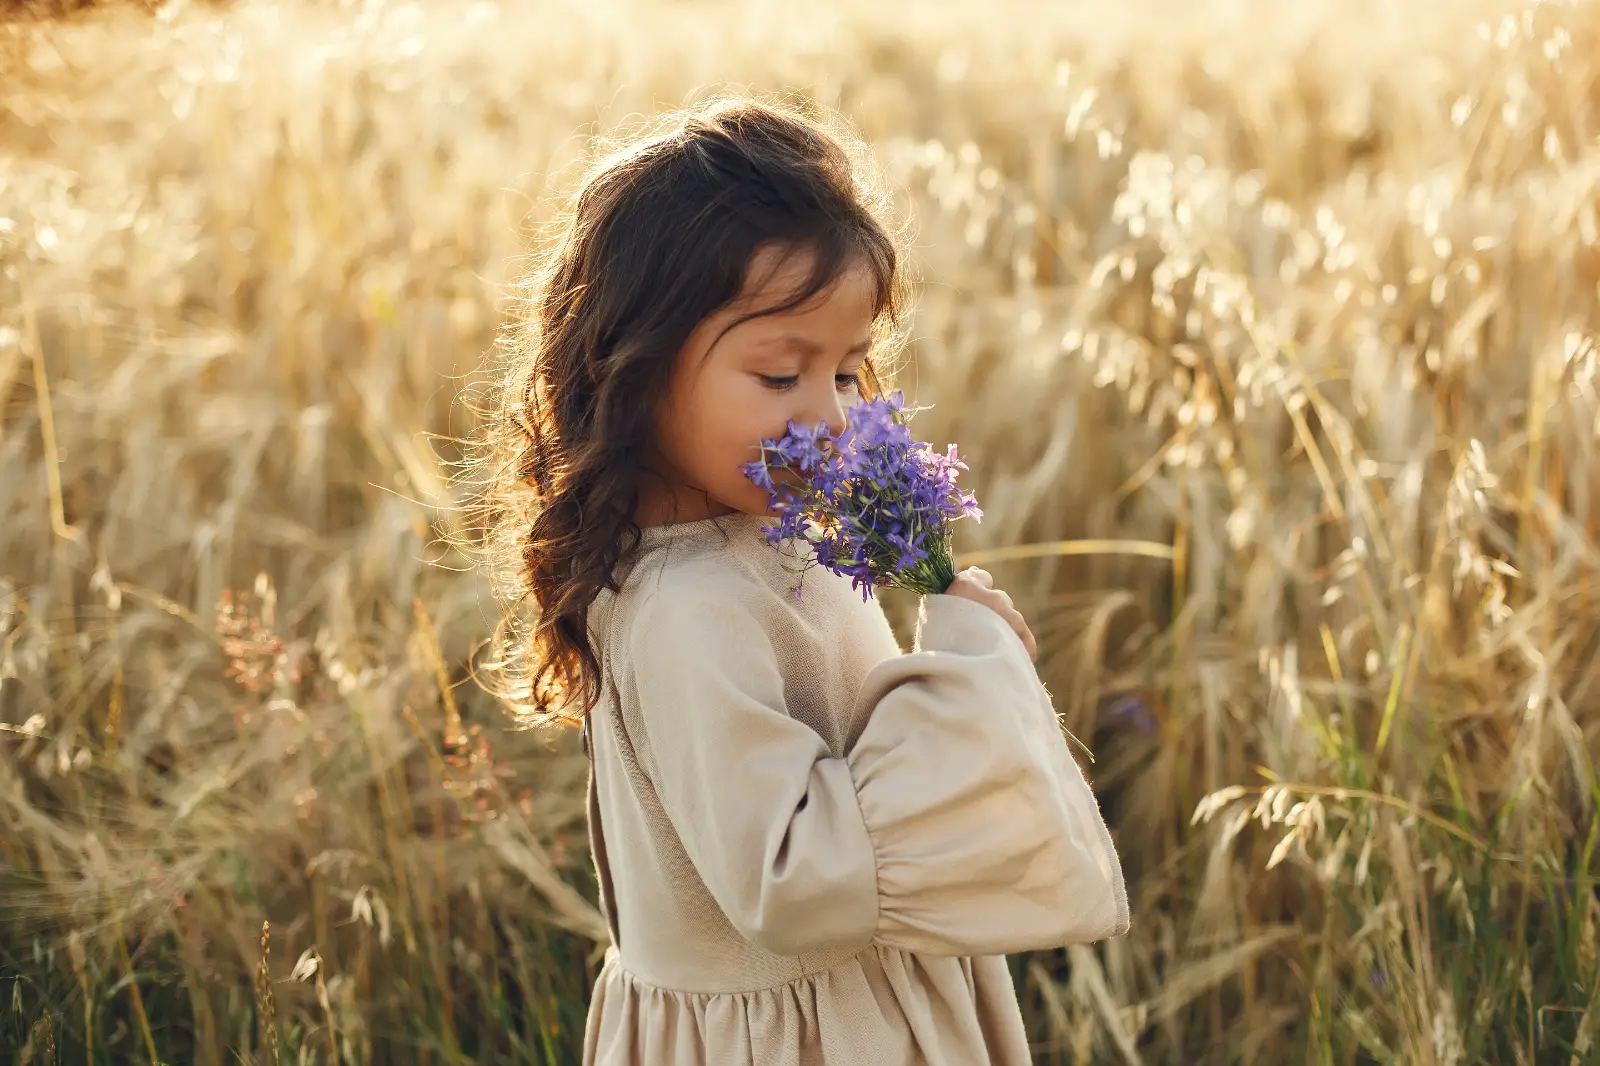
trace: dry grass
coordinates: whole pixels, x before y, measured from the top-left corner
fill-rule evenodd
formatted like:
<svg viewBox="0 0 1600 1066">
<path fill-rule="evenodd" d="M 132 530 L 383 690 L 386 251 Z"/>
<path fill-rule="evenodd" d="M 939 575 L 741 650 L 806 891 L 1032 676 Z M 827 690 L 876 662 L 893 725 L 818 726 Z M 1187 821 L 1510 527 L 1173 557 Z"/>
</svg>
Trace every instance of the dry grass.
<svg viewBox="0 0 1600 1066">
<path fill-rule="evenodd" d="M 1107 947 L 1017 960 L 1041 1063 L 1522 1064 L 1591 1062 L 1596 1036 L 1597 535 L 1600 17 L 1589 4 L 1418 6 L 1337 0 L 1060 5 L 790 4 L 522 3 L 182 8 L 0 26 L 0 799 L 0 1039 L 20 1062 L 573 1062 L 597 934 L 582 840 L 581 756 L 515 733 L 467 675 L 495 611 L 481 579 L 444 544 L 454 437 L 474 428 L 458 397 L 489 348 L 521 222 L 538 223 L 586 150 L 586 137 L 714 81 L 801 90 L 845 111 L 874 143 L 919 221 L 926 279 L 905 386 L 926 403 L 928 436 L 960 439 L 988 516 L 963 549 L 1042 545 L 993 564 L 1042 632 L 1042 666 L 1074 733 L 1087 739 L 1136 894 L 1134 934 Z"/>
</svg>

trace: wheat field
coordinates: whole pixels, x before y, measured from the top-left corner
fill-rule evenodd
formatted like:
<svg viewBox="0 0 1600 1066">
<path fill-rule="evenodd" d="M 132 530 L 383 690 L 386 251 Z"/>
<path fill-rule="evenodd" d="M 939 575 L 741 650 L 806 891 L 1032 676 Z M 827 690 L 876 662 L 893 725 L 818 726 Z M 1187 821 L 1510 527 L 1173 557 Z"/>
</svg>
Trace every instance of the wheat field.
<svg viewBox="0 0 1600 1066">
<path fill-rule="evenodd" d="M 1134 930 L 1117 942 L 1013 960 L 1038 1062 L 1056 1064 L 1563 1064 L 1596 1062 L 1600 705 L 1600 352 L 1600 15 L 1590 3 L 1314 1 L 947 2 L 360 2 L 137 6 L 0 24 L 0 1053 L 19 1063 L 575 1063 L 602 924 L 584 847 L 583 760 L 570 736 L 515 732 L 477 677 L 497 607 L 469 551 L 460 480 L 512 284 L 595 142 L 713 86 L 784 94 L 838 110 L 870 141 L 916 228 L 920 290 L 898 383 L 924 405 L 918 435 L 960 443 L 986 516 L 957 545 L 1013 592 L 1040 637 L 1040 670 L 1080 739 L 1129 874 Z"/>
</svg>

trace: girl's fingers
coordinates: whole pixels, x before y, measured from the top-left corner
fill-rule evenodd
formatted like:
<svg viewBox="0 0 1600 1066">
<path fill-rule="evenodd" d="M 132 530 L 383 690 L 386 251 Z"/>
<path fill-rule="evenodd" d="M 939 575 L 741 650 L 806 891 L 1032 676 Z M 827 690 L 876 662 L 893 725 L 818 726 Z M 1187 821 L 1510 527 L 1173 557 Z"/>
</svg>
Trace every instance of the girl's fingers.
<svg viewBox="0 0 1600 1066">
<path fill-rule="evenodd" d="M 1036 641 L 1030 629 L 1022 615 L 1014 609 L 1008 609 L 1006 616 L 1016 634 L 1025 646 L 1031 660 L 1036 660 L 1037 648 Z"/>
<path fill-rule="evenodd" d="M 963 588 L 953 589 L 956 593 L 990 608 L 1010 626 L 1024 645 L 1032 662 L 1037 660 L 1037 643 L 1022 614 L 1016 609 L 1010 595 L 1003 590 L 994 588 L 992 575 L 979 567 L 967 567 L 958 576 L 958 581 L 962 581 Z"/>
</svg>

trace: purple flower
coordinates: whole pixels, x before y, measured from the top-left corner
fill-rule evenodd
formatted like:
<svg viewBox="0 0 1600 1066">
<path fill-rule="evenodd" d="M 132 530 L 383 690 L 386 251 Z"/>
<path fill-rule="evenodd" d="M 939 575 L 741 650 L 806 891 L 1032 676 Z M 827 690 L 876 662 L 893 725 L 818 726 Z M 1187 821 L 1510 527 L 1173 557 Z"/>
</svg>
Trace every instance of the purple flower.
<svg viewBox="0 0 1600 1066">
<path fill-rule="evenodd" d="M 812 558 L 800 570 L 815 564 L 852 579 L 852 586 L 869 599 L 877 586 L 897 587 L 928 594 L 945 592 L 955 577 L 949 523 L 962 518 L 982 519 L 973 495 L 956 487 L 958 472 L 967 468 L 951 444 L 943 454 L 914 439 L 904 421 L 903 394 L 897 391 L 889 396 L 860 403 L 850 410 L 847 429 L 835 436 L 825 423 L 813 429 L 790 422 L 783 438 L 762 441 L 760 458 L 742 466 L 743 473 L 771 496 L 771 507 L 780 520 L 765 533 L 773 545 L 799 536 L 813 544 Z M 789 473 L 780 483 L 773 478 L 779 470 Z"/>
<path fill-rule="evenodd" d="M 1159 727 L 1159 722 L 1144 700 L 1133 694 L 1123 694 L 1116 698 L 1109 707 L 1108 712 L 1114 718 L 1129 720 L 1142 733 L 1154 733 Z"/>
</svg>

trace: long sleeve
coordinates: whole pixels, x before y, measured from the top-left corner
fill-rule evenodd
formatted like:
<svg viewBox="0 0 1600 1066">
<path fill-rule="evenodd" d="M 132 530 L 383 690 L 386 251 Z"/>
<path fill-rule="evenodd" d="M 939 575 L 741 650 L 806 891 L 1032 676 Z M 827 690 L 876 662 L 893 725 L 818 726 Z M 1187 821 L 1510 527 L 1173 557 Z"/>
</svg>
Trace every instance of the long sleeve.
<svg viewBox="0 0 1600 1066">
<path fill-rule="evenodd" d="M 872 721 L 848 756 L 865 824 L 874 840 L 880 905 L 878 939 L 909 950 L 933 953 L 996 954 L 1094 941 L 1123 934 L 1130 924 L 1121 864 L 1094 797 L 1070 751 L 1056 715 L 1020 640 L 993 611 L 963 598 L 943 595 L 923 599 L 915 651 L 881 664 L 867 677 L 860 698 L 872 707 Z"/>
<path fill-rule="evenodd" d="M 709 892 L 742 936 L 776 955 L 797 955 L 876 941 L 907 950 L 946 955 L 998 954 L 1094 940 L 1123 933 L 1129 921 L 1121 868 L 1097 805 L 1072 756 L 1022 644 L 993 611 L 955 596 L 925 597 L 916 649 L 872 668 L 860 690 L 871 716 L 849 753 L 834 758 L 819 735 L 787 712 L 785 679 L 766 631 L 748 607 L 718 591 L 676 584 L 646 595 L 637 608 L 627 649 L 639 748 L 664 811 Z"/>
</svg>

